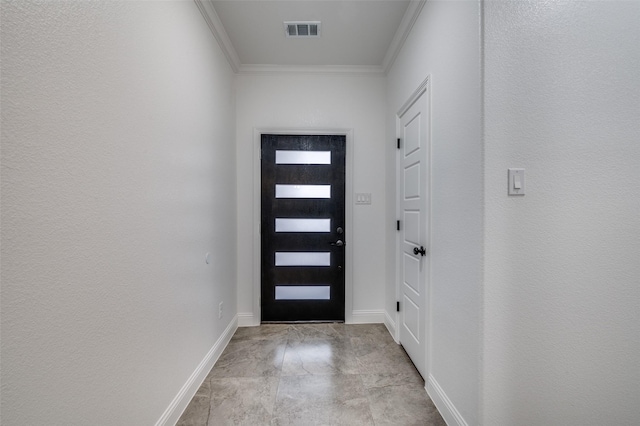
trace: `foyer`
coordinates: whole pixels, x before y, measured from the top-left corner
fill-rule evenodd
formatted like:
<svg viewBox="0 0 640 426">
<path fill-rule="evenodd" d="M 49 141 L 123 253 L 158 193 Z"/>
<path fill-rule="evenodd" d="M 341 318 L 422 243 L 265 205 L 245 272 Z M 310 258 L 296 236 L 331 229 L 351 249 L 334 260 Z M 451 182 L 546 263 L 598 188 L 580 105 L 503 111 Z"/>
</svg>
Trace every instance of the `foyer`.
<svg viewBox="0 0 640 426">
<path fill-rule="evenodd" d="M 407 102 L 426 80 L 429 86 L 429 206 L 421 223 L 431 230 L 415 247 L 424 247 L 425 318 L 417 322 L 426 336 L 424 384 L 408 377 L 425 418 L 435 419 L 434 405 L 448 426 L 640 425 L 640 261 L 640 24 L 640 1 L 468 0 L 289 1 L 287 10 L 334 8 L 333 22 L 324 18 L 320 40 L 287 39 L 282 22 L 292 19 L 317 20 L 312 16 L 278 17 L 277 22 L 265 23 L 271 0 L 77 1 L 0 0 L 0 221 L 1 425 L 174 426 L 196 395 L 201 396 L 210 384 L 209 414 L 217 415 L 216 390 L 242 365 L 272 373 L 270 414 L 293 423 L 294 393 L 305 389 L 293 329 L 288 329 L 278 370 L 247 364 L 240 347 L 267 343 L 250 335 L 261 322 L 259 227 L 259 134 L 287 131 L 333 131 L 346 136 L 347 204 L 345 283 L 345 333 L 331 350 L 352 352 L 341 367 L 352 373 L 306 375 L 321 388 L 329 377 L 339 377 L 375 423 L 388 395 L 387 377 L 369 378 L 362 362 L 372 348 L 349 332 L 362 326 L 388 333 L 378 344 L 403 357 L 397 344 L 403 324 L 397 310 L 404 267 L 398 248 L 398 221 L 408 223 L 399 208 L 398 131 Z M 244 35 L 265 28 L 278 43 L 296 42 L 296 48 L 269 47 L 285 62 L 256 58 L 231 41 L 234 29 Z M 314 53 L 335 35 L 333 24 L 345 31 L 325 53 L 336 60 L 313 63 Z M 524 170 L 523 194 L 509 195 L 509 169 Z M 367 45 L 348 33 L 356 24 L 371 31 Z M 229 25 L 236 6 L 249 15 L 237 25 Z M 367 5 L 389 19 L 373 26 Z M 316 363 L 319 373 L 341 365 Z M 398 3 L 405 6 L 402 13 L 390 12 Z M 298 53 L 308 62 L 295 64 Z"/>
</svg>

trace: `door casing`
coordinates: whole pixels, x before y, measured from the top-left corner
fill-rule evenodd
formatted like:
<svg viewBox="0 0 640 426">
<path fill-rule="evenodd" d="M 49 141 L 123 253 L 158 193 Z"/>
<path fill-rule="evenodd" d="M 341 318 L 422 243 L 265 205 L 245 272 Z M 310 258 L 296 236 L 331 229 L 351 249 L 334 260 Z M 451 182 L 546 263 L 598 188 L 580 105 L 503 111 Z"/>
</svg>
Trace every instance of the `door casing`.
<svg viewBox="0 0 640 426">
<path fill-rule="evenodd" d="M 353 129 L 321 128 L 317 129 L 283 128 L 254 128 L 253 137 L 253 255 L 252 275 L 253 279 L 253 289 L 252 318 L 239 318 L 239 326 L 255 326 L 260 324 L 261 312 L 260 298 L 261 294 L 261 232 L 260 228 L 261 218 L 261 135 L 266 134 L 301 135 L 344 135 L 346 142 L 345 204 L 345 324 L 353 322 L 353 194 Z"/>
</svg>

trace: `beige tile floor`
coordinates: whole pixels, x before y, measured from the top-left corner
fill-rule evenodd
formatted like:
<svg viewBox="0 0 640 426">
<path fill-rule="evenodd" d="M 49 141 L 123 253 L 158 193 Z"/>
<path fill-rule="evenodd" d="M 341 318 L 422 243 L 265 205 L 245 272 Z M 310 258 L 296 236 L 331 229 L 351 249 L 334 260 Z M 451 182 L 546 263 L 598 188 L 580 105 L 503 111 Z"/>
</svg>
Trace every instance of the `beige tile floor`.
<svg viewBox="0 0 640 426">
<path fill-rule="evenodd" d="M 258 425 L 395 425 L 442 426 L 446 424 L 424 390 L 424 382 L 402 348 L 395 343 L 383 325 L 307 324 L 280 324 L 246 328 L 239 328 L 178 422 L 179 426 Z"/>
</svg>

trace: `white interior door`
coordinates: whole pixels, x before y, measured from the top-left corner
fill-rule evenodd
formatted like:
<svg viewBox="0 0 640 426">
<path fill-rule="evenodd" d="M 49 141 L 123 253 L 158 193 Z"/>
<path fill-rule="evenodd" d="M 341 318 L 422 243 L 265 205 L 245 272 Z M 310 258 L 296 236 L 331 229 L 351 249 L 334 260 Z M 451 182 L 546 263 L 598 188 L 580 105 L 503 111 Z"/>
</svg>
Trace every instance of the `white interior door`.
<svg viewBox="0 0 640 426">
<path fill-rule="evenodd" d="M 429 87 L 426 83 L 413 98 L 413 102 L 399 114 L 401 140 L 398 163 L 400 230 L 398 259 L 400 312 L 399 317 L 399 340 L 422 376 L 426 379 L 427 347 L 427 299 L 429 268 L 429 151 L 430 139 Z"/>
</svg>

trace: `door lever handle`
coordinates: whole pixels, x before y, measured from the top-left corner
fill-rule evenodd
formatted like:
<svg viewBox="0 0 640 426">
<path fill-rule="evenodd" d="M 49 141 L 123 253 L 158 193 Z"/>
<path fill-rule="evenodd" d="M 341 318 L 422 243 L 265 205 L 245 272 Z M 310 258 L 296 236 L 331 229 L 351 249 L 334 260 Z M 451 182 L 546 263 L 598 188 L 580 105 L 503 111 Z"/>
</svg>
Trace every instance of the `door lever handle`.
<svg viewBox="0 0 640 426">
<path fill-rule="evenodd" d="M 422 246 L 421 245 L 419 250 L 417 247 L 414 247 L 413 252 L 416 255 L 420 254 L 421 256 L 425 256 L 426 254 L 426 249 Z"/>
<path fill-rule="evenodd" d="M 331 242 L 330 245 L 340 247 L 344 246 L 345 244 L 342 240 L 338 240 L 335 242 Z"/>
</svg>

